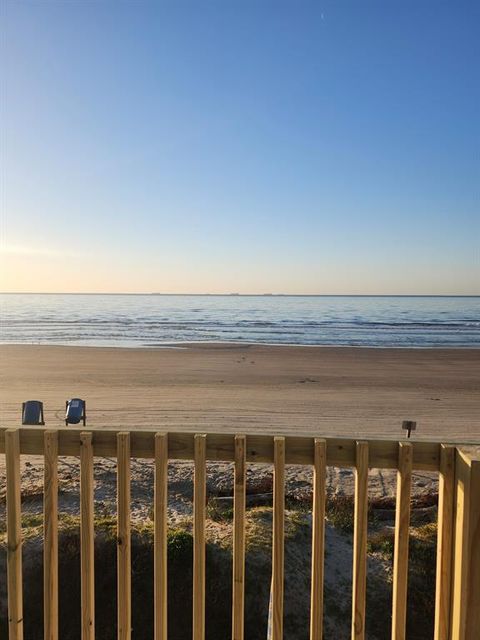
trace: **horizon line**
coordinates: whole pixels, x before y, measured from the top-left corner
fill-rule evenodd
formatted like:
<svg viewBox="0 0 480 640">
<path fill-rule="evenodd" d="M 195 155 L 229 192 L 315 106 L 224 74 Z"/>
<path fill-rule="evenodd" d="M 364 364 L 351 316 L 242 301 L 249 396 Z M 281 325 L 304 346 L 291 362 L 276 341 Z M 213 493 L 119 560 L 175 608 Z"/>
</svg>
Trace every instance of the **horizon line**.
<svg viewBox="0 0 480 640">
<path fill-rule="evenodd" d="M 339 294 L 327 293 L 241 293 L 237 292 L 221 293 L 210 293 L 206 292 L 202 293 L 162 292 L 113 292 L 109 291 L 99 292 L 70 292 L 66 291 L 62 292 L 34 291 L 0 291 L 0 295 L 78 295 L 139 296 L 176 296 L 219 297 L 439 297 L 456 297 L 461 298 L 480 297 L 480 293 L 459 294 L 451 293 L 440 294 L 418 293 L 394 294 L 396 293 L 367 293 L 363 294 L 353 293 L 343 293 Z"/>
</svg>

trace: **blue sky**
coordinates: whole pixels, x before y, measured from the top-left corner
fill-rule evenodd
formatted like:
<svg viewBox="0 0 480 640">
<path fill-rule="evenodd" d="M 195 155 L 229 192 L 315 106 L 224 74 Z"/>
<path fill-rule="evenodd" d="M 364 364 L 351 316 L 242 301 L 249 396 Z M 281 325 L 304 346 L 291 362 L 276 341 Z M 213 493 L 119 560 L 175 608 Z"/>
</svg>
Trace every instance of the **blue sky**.
<svg viewBox="0 0 480 640">
<path fill-rule="evenodd" d="M 354 293 L 480 293 L 480 4 L 472 2 L 230 2 L 12 2 L 4 5 L 2 117 L 2 289 L 8 291 L 102 291 Z"/>
</svg>

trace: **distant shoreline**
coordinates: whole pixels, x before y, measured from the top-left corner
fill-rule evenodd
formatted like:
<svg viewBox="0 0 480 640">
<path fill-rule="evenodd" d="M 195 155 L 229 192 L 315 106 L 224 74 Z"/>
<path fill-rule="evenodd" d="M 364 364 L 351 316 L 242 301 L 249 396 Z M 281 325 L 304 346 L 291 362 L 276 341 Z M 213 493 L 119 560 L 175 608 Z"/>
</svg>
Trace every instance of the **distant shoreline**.
<svg viewBox="0 0 480 640">
<path fill-rule="evenodd" d="M 480 293 L 476 294 L 316 294 L 300 293 L 302 294 L 280 293 L 186 293 L 137 292 L 33 292 L 10 291 L 6 292 L 0 292 L 0 295 L 45 295 L 78 296 L 82 295 L 93 296 L 152 296 L 175 297 L 277 297 L 285 298 L 286 297 L 299 298 L 404 298 L 480 298 Z"/>
<path fill-rule="evenodd" d="M 480 345 L 427 346 L 423 345 L 416 346 L 412 345 L 399 346 L 391 345 L 360 345 L 338 344 L 316 344 L 282 343 L 246 342 L 223 342 L 219 341 L 205 342 L 198 341 L 194 342 L 171 342 L 145 345 L 139 344 L 126 345 L 114 344 L 78 344 L 66 343 L 4 342 L 0 341 L 0 348 L 5 346 L 51 348 L 60 348 L 117 349 L 121 350 L 125 349 L 142 351 L 149 350 L 172 349 L 177 350 L 217 348 L 229 348 L 246 349 L 254 347 L 279 348 L 291 349 L 296 348 L 319 349 L 342 349 L 384 351 L 388 350 L 403 351 L 423 351 L 442 351 L 467 350 L 480 351 Z"/>
</svg>

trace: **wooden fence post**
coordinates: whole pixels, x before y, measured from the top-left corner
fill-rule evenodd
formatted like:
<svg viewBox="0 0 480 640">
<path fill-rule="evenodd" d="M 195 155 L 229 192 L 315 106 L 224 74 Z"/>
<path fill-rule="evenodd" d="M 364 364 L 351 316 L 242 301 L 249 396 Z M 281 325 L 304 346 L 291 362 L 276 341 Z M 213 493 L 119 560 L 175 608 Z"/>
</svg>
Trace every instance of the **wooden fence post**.
<svg viewBox="0 0 480 640">
<path fill-rule="evenodd" d="M 193 640 L 205 640 L 205 565 L 206 561 L 205 550 L 205 526 L 206 504 L 206 444 L 207 438 L 205 434 L 196 434 L 194 440 L 194 550 L 193 573 L 193 631 L 192 636 Z"/>
<path fill-rule="evenodd" d="M 368 442 L 358 441 L 356 447 L 355 490 L 354 523 L 353 573 L 352 596 L 352 615 L 351 636 L 352 640 L 364 640 L 365 636 L 366 583 L 367 561 L 367 536 L 368 514 Z"/>
<path fill-rule="evenodd" d="M 455 467 L 456 500 L 455 523 L 455 536 L 453 566 L 453 582 L 451 640 L 477 640 L 480 627 L 480 456 L 470 455 L 457 448 Z"/>
<path fill-rule="evenodd" d="M 58 431 L 46 430 L 44 436 L 44 640 L 58 640 L 58 471 Z"/>
<path fill-rule="evenodd" d="M 450 626 L 451 592 L 452 572 L 453 519 L 454 503 L 455 457 L 455 447 L 451 445 L 441 445 L 441 452 L 439 482 L 438 525 L 437 536 L 437 560 L 434 640 L 449 640 Z"/>
<path fill-rule="evenodd" d="M 81 432 L 80 437 L 80 539 L 81 561 L 81 640 L 95 640 L 95 613 L 94 580 L 94 485 L 93 462 L 92 432 Z"/>
<path fill-rule="evenodd" d="M 22 585 L 22 542 L 21 519 L 21 491 L 19 430 L 10 429 L 5 432 L 6 473 L 7 481 L 7 571 L 8 609 L 9 640 L 23 640 L 23 608 Z"/>
<path fill-rule="evenodd" d="M 130 496 L 130 432 L 117 433 L 117 622 L 117 634 L 118 640 L 130 640 L 131 636 L 131 561 Z"/>
<path fill-rule="evenodd" d="M 325 551 L 324 547 L 325 531 L 326 478 L 326 441 L 315 437 L 314 444 L 313 496 L 312 525 L 312 560 L 310 626 L 310 640 L 323 640 L 323 601 L 324 579 L 324 561 Z"/>
<path fill-rule="evenodd" d="M 273 502 L 272 560 L 271 610 L 271 640 L 283 640 L 284 595 L 284 529 L 285 495 L 285 437 L 274 437 L 274 469 Z"/>
<path fill-rule="evenodd" d="M 411 485 L 412 473 L 413 451 L 411 443 L 400 442 L 399 447 L 399 456 L 397 478 L 396 516 L 395 525 L 394 567 L 393 580 L 392 636 L 392 640 L 405 640 L 406 632 L 407 594 L 410 510 Z"/>
<path fill-rule="evenodd" d="M 233 543 L 233 563 L 232 574 L 233 578 L 232 593 L 232 640 L 244 640 L 244 598 L 245 576 L 245 515 L 246 493 L 246 437 L 238 434 L 235 439 L 234 497 L 234 520 Z"/>
<path fill-rule="evenodd" d="M 168 475 L 168 435 L 164 433 L 155 433 L 155 473 L 154 506 L 154 611 L 155 625 L 154 636 L 155 640 L 167 640 L 168 629 L 167 614 L 167 553 L 168 549 L 167 530 Z"/>
</svg>

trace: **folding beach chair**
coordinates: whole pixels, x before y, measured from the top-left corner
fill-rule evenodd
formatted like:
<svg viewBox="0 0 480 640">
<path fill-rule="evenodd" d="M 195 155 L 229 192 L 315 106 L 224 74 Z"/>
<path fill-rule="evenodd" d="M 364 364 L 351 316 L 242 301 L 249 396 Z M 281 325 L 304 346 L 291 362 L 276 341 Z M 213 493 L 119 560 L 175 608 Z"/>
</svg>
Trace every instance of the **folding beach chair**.
<svg viewBox="0 0 480 640">
<path fill-rule="evenodd" d="M 83 400 L 78 398 L 74 398 L 66 401 L 66 405 L 65 424 L 79 424 L 82 420 L 84 427 L 86 424 L 86 402 Z"/>
<path fill-rule="evenodd" d="M 22 425 L 36 425 L 36 426 L 45 424 L 44 420 L 43 403 L 40 401 L 35 400 L 31 400 L 22 403 Z"/>
</svg>

